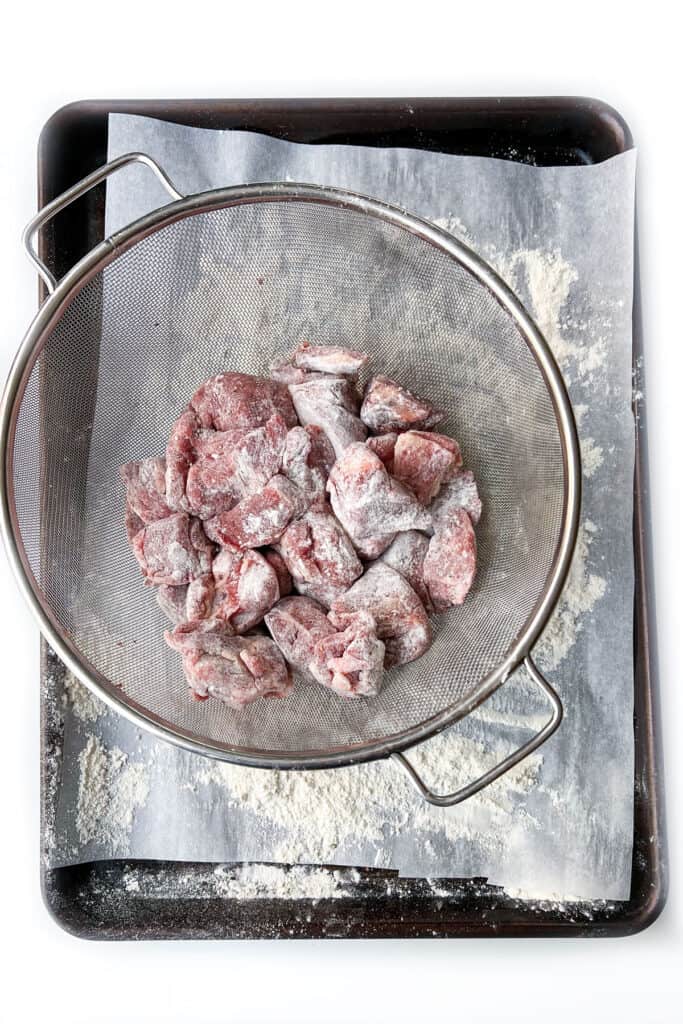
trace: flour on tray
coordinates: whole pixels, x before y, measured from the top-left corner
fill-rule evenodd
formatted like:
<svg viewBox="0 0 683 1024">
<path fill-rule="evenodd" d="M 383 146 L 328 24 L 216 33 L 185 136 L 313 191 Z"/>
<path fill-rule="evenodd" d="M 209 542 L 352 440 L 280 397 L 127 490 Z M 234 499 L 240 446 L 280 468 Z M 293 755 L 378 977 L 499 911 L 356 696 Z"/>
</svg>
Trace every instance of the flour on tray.
<svg viewBox="0 0 683 1024">
<path fill-rule="evenodd" d="M 95 842 L 110 849 L 112 853 L 121 853 L 126 851 L 136 811 L 145 804 L 149 791 L 149 774 L 147 766 L 141 763 L 130 763 L 126 754 L 118 748 L 107 749 L 97 737 L 91 735 L 79 756 L 79 783 L 76 826 L 81 843 Z"/>
<path fill-rule="evenodd" d="M 63 700 L 64 704 L 70 706 L 76 717 L 83 723 L 93 723 L 102 715 L 107 713 L 108 709 L 105 704 L 101 701 L 83 684 L 70 672 L 66 672 L 64 679 L 64 691 Z"/>
<path fill-rule="evenodd" d="M 535 754 L 457 809 L 436 808 L 419 799 L 403 772 L 383 761 L 326 771 L 304 772 L 265 771 L 212 761 L 198 767 L 194 786 L 217 786 L 230 802 L 254 813 L 257 819 L 275 827 L 273 859 L 285 863 L 344 863 L 344 851 L 359 845 L 374 844 L 380 852 L 386 840 L 409 828 L 424 843 L 432 836 L 452 841 L 467 838 L 489 846 L 500 843 L 495 825 L 525 826 L 524 796 L 537 784 L 543 758 Z M 479 742 L 453 731 L 436 737 L 410 755 L 437 791 L 448 792 L 477 777 L 502 751 L 492 751 Z"/>
</svg>

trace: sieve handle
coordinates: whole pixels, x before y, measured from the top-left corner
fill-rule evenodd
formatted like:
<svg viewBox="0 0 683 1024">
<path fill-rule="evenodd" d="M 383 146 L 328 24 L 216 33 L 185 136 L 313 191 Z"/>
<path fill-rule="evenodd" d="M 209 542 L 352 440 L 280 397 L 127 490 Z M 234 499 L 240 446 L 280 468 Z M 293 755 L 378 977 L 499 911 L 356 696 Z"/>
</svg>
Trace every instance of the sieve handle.
<svg viewBox="0 0 683 1024">
<path fill-rule="evenodd" d="M 555 731 L 561 723 L 563 715 L 563 707 L 559 696 L 538 670 L 530 656 L 524 659 L 524 665 L 530 677 L 546 695 L 552 707 L 551 716 L 543 727 L 525 744 L 512 753 L 497 765 L 470 783 L 450 794 L 439 795 L 430 790 L 409 760 L 400 752 L 395 752 L 391 756 L 407 773 L 414 786 L 423 798 L 433 805 L 445 807 L 461 803 L 487 786 L 520 762 L 545 742 Z"/>
<path fill-rule="evenodd" d="M 178 200 L 184 198 L 162 168 L 149 156 L 140 152 L 132 152 L 118 157 L 92 172 L 49 203 L 29 222 L 22 235 L 22 241 L 29 258 L 34 265 L 51 295 L 59 282 L 40 258 L 33 245 L 33 238 L 41 228 L 58 213 L 88 191 L 122 168 L 132 163 L 140 163 L 150 168 L 173 199 Z"/>
</svg>

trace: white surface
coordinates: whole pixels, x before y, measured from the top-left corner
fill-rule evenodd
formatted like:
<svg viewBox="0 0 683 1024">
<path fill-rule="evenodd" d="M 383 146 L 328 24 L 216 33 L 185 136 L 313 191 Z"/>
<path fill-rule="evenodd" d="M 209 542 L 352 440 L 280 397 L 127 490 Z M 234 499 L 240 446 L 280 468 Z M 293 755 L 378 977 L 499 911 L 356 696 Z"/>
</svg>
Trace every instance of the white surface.
<svg viewBox="0 0 683 1024">
<path fill-rule="evenodd" d="M 20 253 L 18 234 L 34 210 L 35 148 L 41 125 L 61 104 L 86 97 L 188 96 L 584 94 L 611 101 L 629 121 L 639 146 L 639 204 L 658 601 L 659 646 L 668 792 L 668 824 L 672 881 L 668 905 L 658 923 L 637 938 L 608 941 L 567 940 L 488 942 L 114 944 L 83 943 L 66 935 L 47 917 L 38 889 L 38 648 L 36 632 L 3 561 L 0 565 L 0 595 L 4 648 L 4 727 L 1 768 L 3 809 L 0 1016 L 9 1020 L 62 1022 L 125 1021 L 350 1021 L 431 1019 L 555 1021 L 604 1020 L 661 1022 L 675 1019 L 681 994 L 682 921 L 678 879 L 681 863 L 682 695 L 676 661 L 681 624 L 679 576 L 683 567 L 678 539 L 681 503 L 679 440 L 681 434 L 680 253 L 681 215 L 678 40 L 663 3 L 651 3 L 634 14 L 624 6 L 577 2 L 554 9 L 551 24 L 546 3 L 488 4 L 477 17 L 454 6 L 384 4 L 337 7 L 312 4 L 267 13 L 268 3 L 238 15 L 226 5 L 166 5 L 162 13 L 120 0 L 105 35 L 96 25 L 96 7 L 84 4 L 16 7 L 6 17 L 0 42 L 0 78 L 5 98 L 0 160 L 0 263 L 3 303 L 0 361 L 3 374 L 35 307 L 36 277 Z"/>
</svg>

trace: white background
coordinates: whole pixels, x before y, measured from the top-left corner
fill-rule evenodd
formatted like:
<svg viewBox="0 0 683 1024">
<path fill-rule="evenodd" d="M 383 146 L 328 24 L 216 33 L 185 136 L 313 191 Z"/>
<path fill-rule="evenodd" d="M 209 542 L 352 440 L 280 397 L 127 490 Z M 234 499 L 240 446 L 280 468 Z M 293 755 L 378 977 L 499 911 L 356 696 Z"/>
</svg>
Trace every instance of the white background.
<svg viewBox="0 0 683 1024">
<path fill-rule="evenodd" d="M 0 746 L 2 824 L 0 890 L 0 1020 L 67 1022 L 353 1021 L 412 1020 L 515 1021 L 673 1021 L 680 1014 L 683 917 L 680 895 L 683 700 L 677 658 L 680 638 L 681 407 L 681 104 L 679 35 L 669 18 L 676 5 L 654 2 L 636 6 L 573 0 L 455 5 L 424 2 L 257 4 L 149 4 L 119 0 L 112 5 L 74 2 L 43 5 L 39 2 L 6 5 L 0 32 L 0 81 L 4 98 L 0 140 L 0 369 L 3 378 L 36 306 L 36 278 L 18 244 L 21 230 L 34 211 L 36 144 L 41 127 L 53 111 L 69 101 L 88 98 L 511 95 L 592 95 L 613 104 L 631 125 L 639 151 L 638 198 L 643 281 L 647 385 L 671 882 L 669 902 L 661 918 L 640 936 L 619 940 L 581 940 L 96 944 L 73 939 L 54 925 L 40 901 L 38 853 L 38 636 L 0 555 L 0 640 L 2 644 L 4 724 Z"/>
</svg>

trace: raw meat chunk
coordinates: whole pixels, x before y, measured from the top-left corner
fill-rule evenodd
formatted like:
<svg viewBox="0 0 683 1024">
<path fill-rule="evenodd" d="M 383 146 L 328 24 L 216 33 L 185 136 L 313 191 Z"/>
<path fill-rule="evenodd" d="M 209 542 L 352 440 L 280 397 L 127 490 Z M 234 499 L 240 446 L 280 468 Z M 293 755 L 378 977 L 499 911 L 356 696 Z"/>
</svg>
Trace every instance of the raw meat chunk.
<svg viewBox="0 0 683 1024">
<path fill-rule="evenodd" d="M 311 425 L 306 427 L 296 427 L 289 431 L 286 438 L 282 460 L 282 473 L 300 490 L 309 506 L 325 505 L 326 501 L 325 487 L 330 471 L 335 460 L 334 450 L 321 427 Z"/>
<path fill-rule="evenodd" d="M 176 625 L 187 621 L 186 602 L 188 585 L 177 586 L 161 585 L 157 588 L 156 595 L 156 599 L 159 606 L 170 621 Z"/>
<path fill-rule="evenodd" d="M 360 414 L 362 420 L 369 429 L 378 434 L 384 434 L 394 431 L 399 432 L 411 429 L 431 429 L 444 418 L 444 413 L 438 410 L 428 401 L 415 395 L 390 378 L 376 375 L 370 382 L 366 390 Z"/>
<path fill-rule="evenodd" d="M 215 594 L 211 608 L 211 614 L 218 619 L 229 622 L 236 633 L 244 633 L 262 620 L 265 614 L 280 598 L 278 579 L 274 569 L 259 551 L 243 550 L 231 545 L 225 545 L 213 563 L 213 579 L 215 583 Z"/>
<path fill-rule="evenodd" d="M 399 435 L 395 445 L 393 473 L 397 479 L 409 487 L 423 505 L 428 505 L 437 494 L 443 482 L 451 478 L 462 464 L 462 457 L 457 442 L 447 436 L 440 434 L 409 430 Z"/>
<path fill-rule="evenodd" d="M 397 571 L 409 583 L 420 599 L 428 614 L 434 610 L 424 579 L 424 561 L 429 545 L 429 537 L 417 531 L 405 531 L 397 534 L 393 542 L 381 556 L 380 561 Z"/>
<path fill-rule="evenodd" d="M 278 540 L 290 521 L 305 510 L 305 503 L 300 492 L 286 477 L 275 475 L 262 490 L 238 503 L 234 508 L 209 519 L 204 523 L 207 535 L 221 544 L 233 544 L 241 548 L 251 548 L 269 545 Z"/>
<path fill-rule="evenodd" d="M 126 504 L 125 521 L 126 530 L 129 542 L 132 545 L 135 536 L 142 530 L 145 525 L 138 515 L 132 510 L 129 504 Z"/>
<path fill-rule="evenodd" d="M 362 556 L 373 559 L 389 546 L 397 532 L 414 529 L 428 529 L 432 518 L 414 496 L 388 474 L 380 458 L 364 444 L 357 443 L 350 446 L 335 464 L 329 477 L 327 486 L 334 512 Z"/>
<path fill-rule="evenodd" d="M 173 511 L 166 502 L 166 466 L 164 458 L 149 458 L 144 460 L 127 463 L 120 468 L 119 472 L 126 489 L 126 499 L 129 508 L 144 524 L 168 517 Z"/>
<path fill-rule="evenodd" d="M 396 443 L 398 436 L 395 432 L 382 435 L 368 437 L 366 444 L 381 460 L 384 464 L 388 472 L 392 475 L 394 467 L 394 455 Z"/>
<path fill-rule="evenodd" d="M 195 458 L 195 439 L 200 426 L 197 418 L 193 410 L 188 408 L 180 416 L 173 426 L 167 447 L 166 458 L 166 499 L 171 508 L 181 511 L 187 511 L 187 504 L 185 495 L 188 472 Z"/>
<path fill-rule="evenodd" d="M 333 374 L 350 375 L 355 376 L 368 360 L 368 355 L 359 351 L 333 346 L 315 346 L 303 341 L 292 355 L 295 366 L 305 370 Z"/>
<path fill-rule="evenodd" d="M 282 655 L 272 640 L 264 636 L 242 637 L 231 636 L 223 629 L 204 623 L 190 623 L 176 627 L 171 633 L 165 633 L 168 645 L 182 653 L 184 672 L 194 696 L 201 700 L 211 696 L 236 709 L 261 698 L 284 698 L 292 689 L 292 679 Z"/>
<path fill-rule="evenodd" d="M 248 430 L 204 431 L 195 441 L 196 460 L 187 473 L 186 491 L 188 510 L 204 520 L 231 509 L 238 501 L 255 493 L 267 484 L 280 468 L 288 429 L 284 419 L 275 413 L 263 426 Z"/>
<path fill-rule="evenodd" d="M 318 681 L 315 675 L 323 670 L 318 664 L 315 649 L 318 641 L 334 634 L 335 630 L 320 604 L 307 597 L 290 597 L 282 600 L 265 615 L 265 622 L 267 627 L 286 660 L 294 669 L 306 677 Z"/>
<path fill-rule="evenodd" d="M 430 508 L 435 526 L 447 522 L 455 509 L 464 508 L 475 525 L 479 522 L 482 510 L 482 505 L 473 473 L 469 470 L 461 470 L 449 481 L 443 487 Z"/>
<path fill-rule="evenodd" d="M 327 607 L 362 574 L 363 568 L 349 539 L 333 515 L 329 512 L 312 510 L 288 526 L 277 545 L 277 549 L 282 556 L 291 574 L 296 588 L 299 592 L 316 600 Z"/>
<path fill-rule="evenodd" d="M 185 513 L 179 513 L 148 524 L 133 537 L 132 547 L 146 580 L 153 584 L 167 584 L 177 586 L 188 583 L 210 570 L 213 549 L 203 532 L 201 524 L 198 520 L 192 520 Z"/>
<path fill-rule="evenodd" d="M 190 407 L 196 415 L 200 426 L 222 431 L 237 429 L 251 429 L 265 424 L 275 414 L 282 416 L 289 428 L 295 426 L 297 421 L 287 387 L 277 382 L 243 373 L 225 372 L 211 378 L 203 383 L 195 393 L 190 402 Z"/>
<path fill-rule="evenodd" d="M 345 376 L 316 375 L 298 384 L 289 385 L 289 391 L 299 419 L 304 426 L 316 426 L 322 429 L 331 443 L 337 458 L 352 442 L 365 440 L 368 431 L 357 415 L 359 403 L 354 384 Z"/>
<path fill-rule="evenodd" d="M 353 616 L 346 629 L 323 638 L 316 643 L 312 669 L 319 683 L 348 698 L 377 695 L 381 689 L 384 671 L 385 645 L 377 636 L 375 621 L 368 612 L 360 612 Z"/>
<path fill-rule="evenodd" d="M 419 597 L 403 577 L 388 565 L 379 562 L 370 566 L 362 577 L 354 583 L 348 591 L 334 602 L 329 614 L 330 621 L 339 629 L 346 628 L 357 612 L 369 610 L 377 623 L 377 636 L 385 642 L 386 651 L 384 664 L 386 668 L 407 663 L 421 656 L 431 644 L 431 631 L 428 619 Z"/>
<path fill-rule="evenodd" d="M 190 517 L 190 521 L 189 534 L 191 543 L 199 559 L 200 568 L 203 573 L 207 573 L 211 571 L 215 547 L 204 531 L 202 523 L 197 519 Z"/>
<path fill-rule="evenodd" d="M 286 385 L 301 383 L 313 375 L 307 371 L 295 366 L 291 356 L 279 362 L 271 364 L 270 368 L 270 374 L 273 380 L 279 383 Z"/>
<path fill-rule="evenodd" d="M 301 384 L 290 385 L 288 390 L 296 410 L 297 401 L 303 398 L 307 398 L 320 404 L 333 405 L 357 416 L 360 408 L 360 399 L 354 382 L 344 375 L 334 374 L 310 373 Z"/>
<path fill-rule="evenodd" d="M 365 353 L 335 346 L 314 346 L 307 342 L 302 342 L 293 353 L 283 359 L 271 364 L 270 372 L 273 379 L 286 385 L 300 383 L 322 373 L 333 375 L 355 376 L 369 358 Z"/>
<path fill-rule="evenodd" d="M 207 573 L 194 580 L 188 585 L 186 597 L 186 621 L 209 618 L 213 607 L 215 591 L 214 578 L 212 573 Z"/>
<path fill-rule="evenodd" d="M 446 522 L 438 525 L 430 543 L 424 563 L 424 579 L 436 611 L 443 611 L 450 607 L 462 604 L 473 582 L 476 566 L 476 540 L 472 523 L 468 514 L 463 508 L 455 508 L 449 516 Z"/>
<path fill-rule="evenodd" d="M 211 439 L 203 438 L 201 453 L 193 452 L 193 461 L 188 467 L 185 480 L 185 497 L 183 503 L 184 507 L 193 514 L 204 520 L 232 508 L 241 498 L 238 482 L 235 478 L 232 456 L 236 441 L 242 438 L 245 432 L 241 431 L 219 432 L 207 431 Z"/>
<path fill-rule="evenodd" d="M 279 593 L 279 597 L 283 598 L 292 593 L 293 585 L 291 575 L 281 555 L 275 549 L 267 548 L 261 552 L 274 571 L 278 582 Z"/>
<path fill-rule="evenodd" d="M 226 640 L 234 636 L 234 631 L 228 622 L 212 618 L 213 619 L 187 621 L 178 625 L 171 631 L 167 631 L 164 635 L 168 645 L 183 655 L 201 653 L 219 655 Z"/>
</svg>

